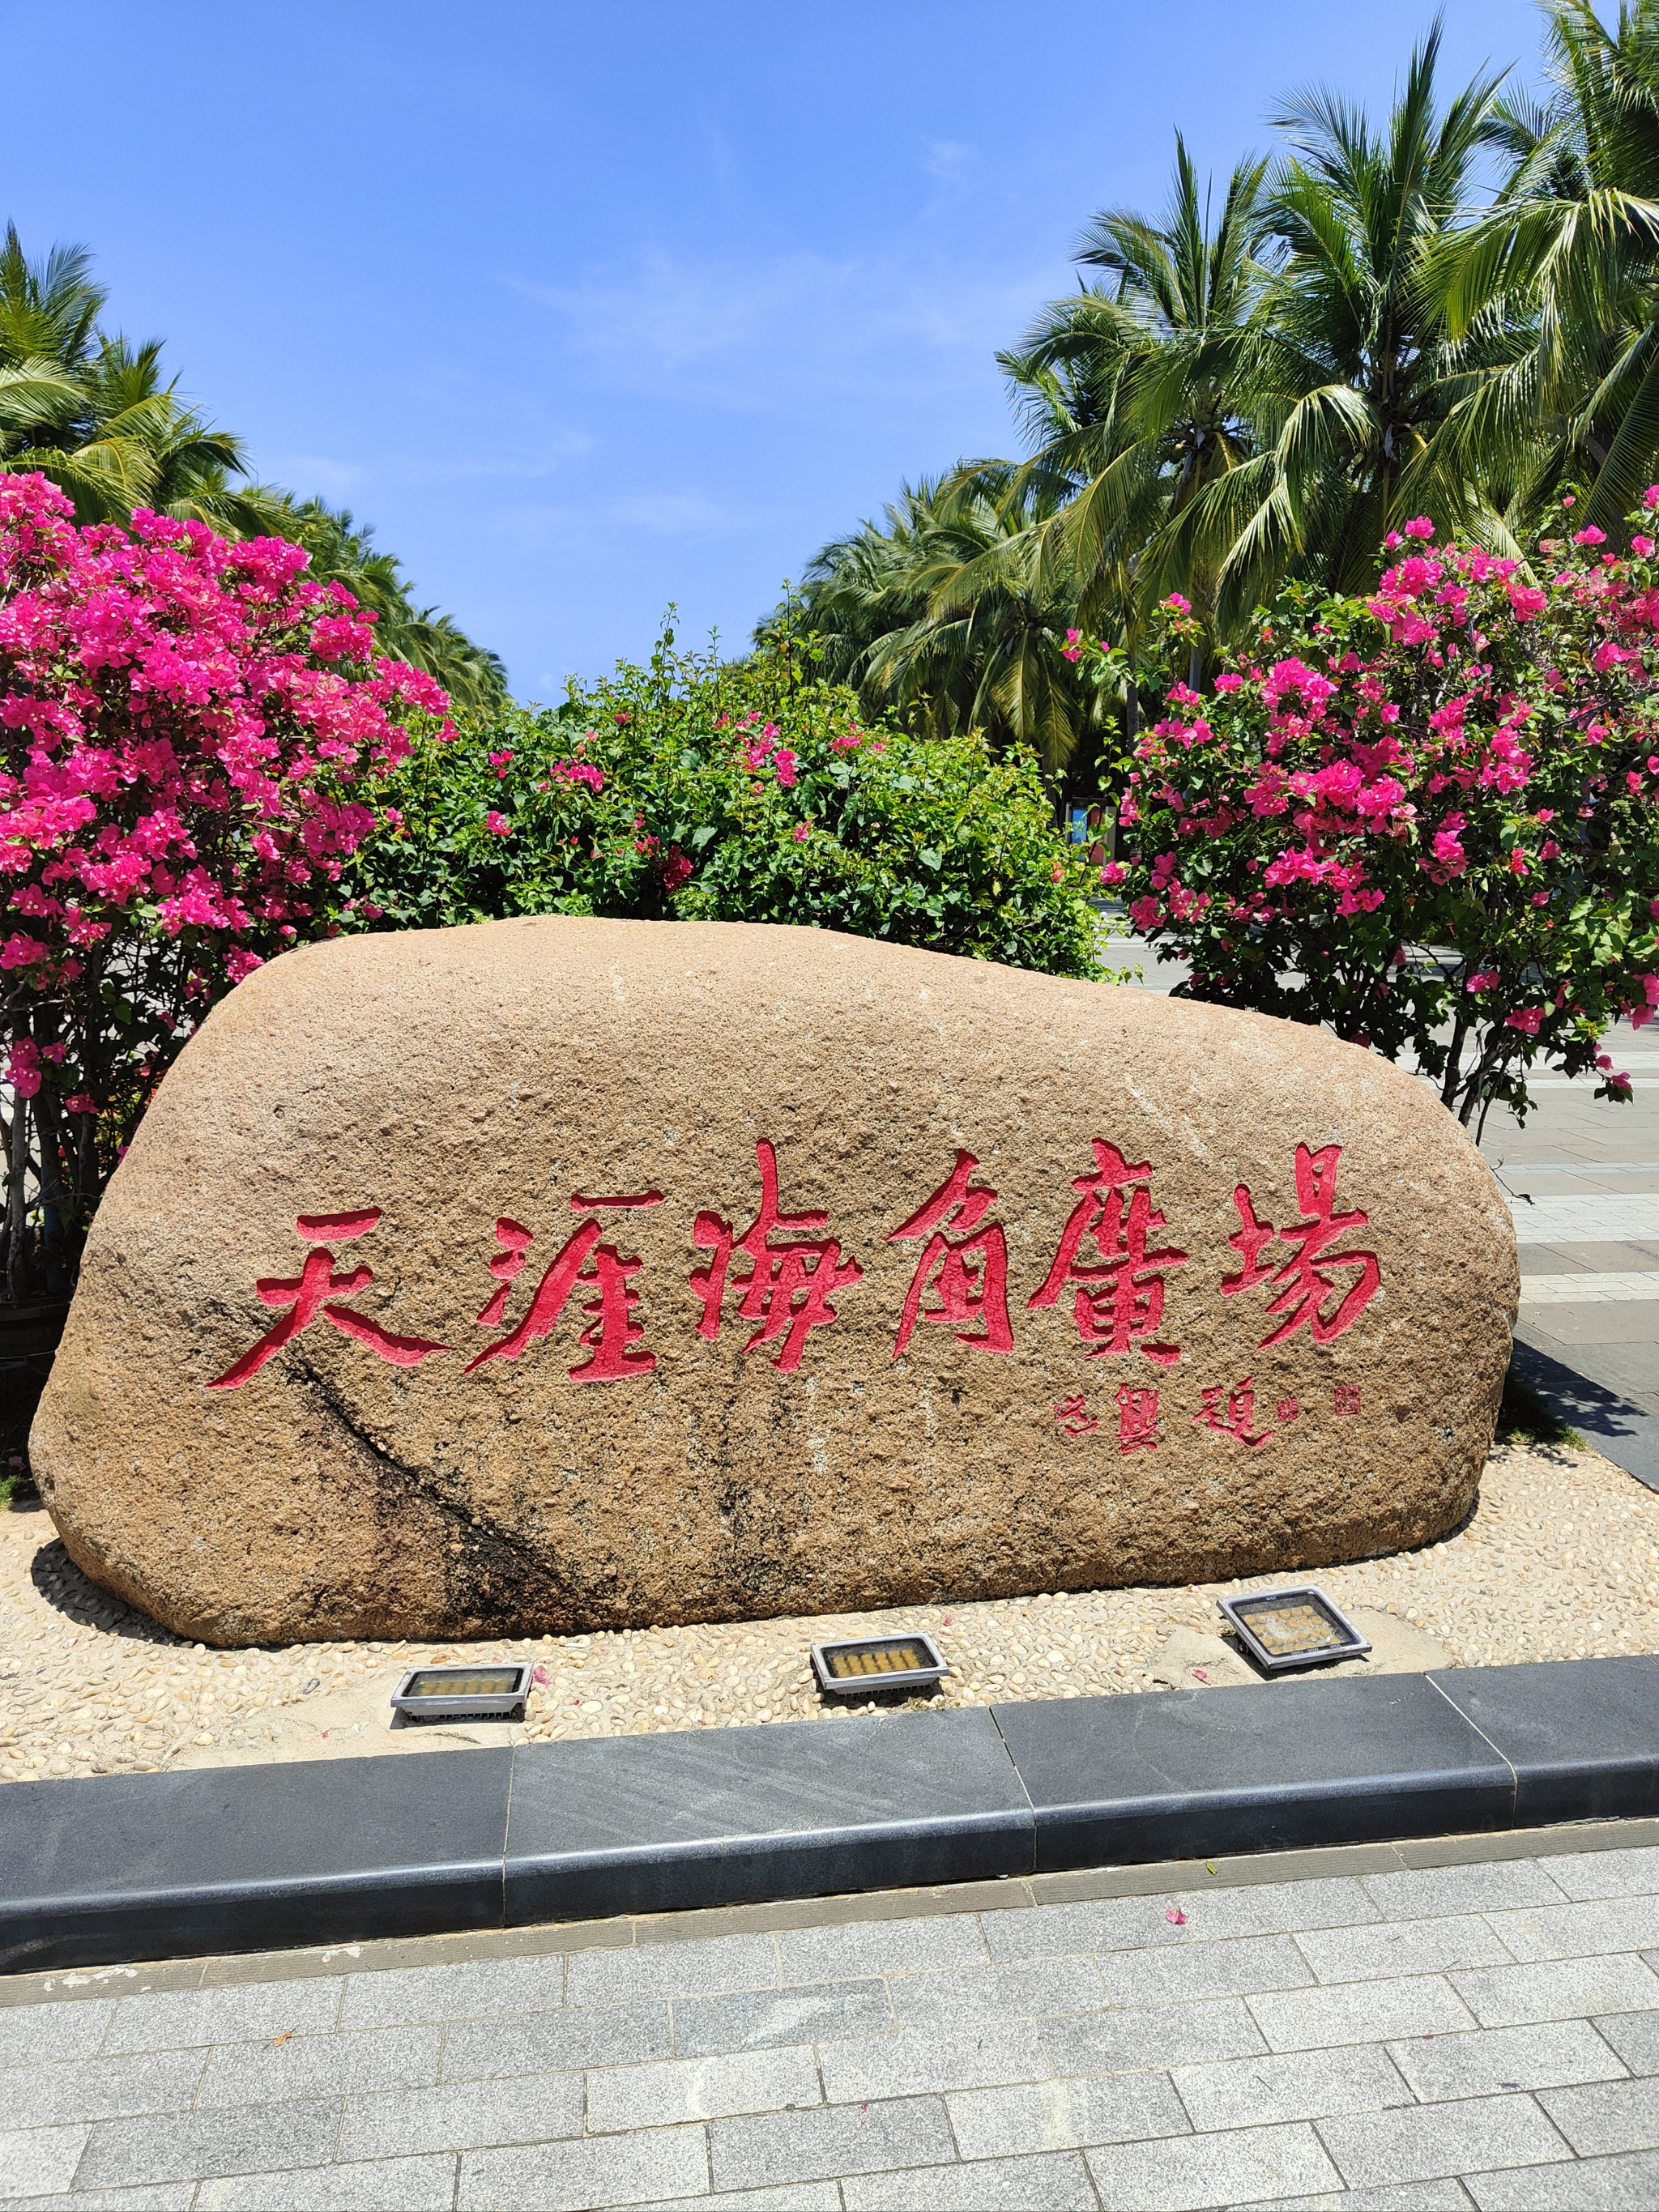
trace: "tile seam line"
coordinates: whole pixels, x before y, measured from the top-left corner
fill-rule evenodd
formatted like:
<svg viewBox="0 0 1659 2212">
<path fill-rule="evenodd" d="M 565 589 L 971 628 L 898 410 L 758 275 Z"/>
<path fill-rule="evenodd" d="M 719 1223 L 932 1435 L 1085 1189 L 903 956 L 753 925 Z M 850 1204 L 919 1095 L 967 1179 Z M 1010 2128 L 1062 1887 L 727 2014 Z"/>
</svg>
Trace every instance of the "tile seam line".
<svg viewBox="0 0 1659 2212">
<path fill-rule="evenodd" d="M 1439 1681 L 1436 1671 L 1428 1671 L 1424 1677 L 1444 1699 L 1462 1721 L 1488 1746 L 1504 1765 L 1510 1775 L 1510 1810 L 1512 1825 L 1518 1826 L 1518 1801 L 1519 1778 L 1517 1770 L 1501 1748 L 1455 1700 Z"/>
<path fill-rule="evenodd" d="M 1036 1876 L 1040 1870 L 1038 1864 L 1038 1814 L 1012 1747 L 1001 1728 L 996 1704 L 993 1703 L 986 1707 L 1030 1816 L 1030 1865 L 1028 1870 L 1028 1878 Z"/>
</svg>

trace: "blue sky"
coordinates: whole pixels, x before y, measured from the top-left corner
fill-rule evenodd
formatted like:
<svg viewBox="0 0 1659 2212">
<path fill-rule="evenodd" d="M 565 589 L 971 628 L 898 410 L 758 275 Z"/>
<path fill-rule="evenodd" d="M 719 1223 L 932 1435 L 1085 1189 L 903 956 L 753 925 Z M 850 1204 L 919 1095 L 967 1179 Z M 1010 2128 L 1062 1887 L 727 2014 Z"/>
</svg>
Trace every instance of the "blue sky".
<svg viewBox="0 0 1659 2212">
<path fill-rule="evenodd" d="M 58 239 L 90 244 L 129 336 L 162 335 L 187 392 L 249 442 L 258 474 L 349 504 L 404 562 L 418 591 L 502 653 L 521 697 L 556 697 L 565 676 L 645 651 L 671 599 L 685 636 L 716 627 L 734 647 L 822 541 L 878 511 L 902 479 L 1016 444 L 993 353 L 1074 279 L 1067 254 L 1091 212 L 1105 203 L 1161 204 L 1177 125 L 1206 169 L 1262 144 L 1274 95 L 1319 78 L 1380 104 L 1432 11 L 1294 0 L 1012 5 L 1001 0 L 843 0 L 833 9 L 651 0 L 81 0 L 71 13 L 0 0 L 0 76 L 8 83 L 0 203 L 33 252 Z M 1448 82 L 1490 61 L 1534 70 L 1539 17 L 1526 0 L 1448 0 Z"/>
</svg>

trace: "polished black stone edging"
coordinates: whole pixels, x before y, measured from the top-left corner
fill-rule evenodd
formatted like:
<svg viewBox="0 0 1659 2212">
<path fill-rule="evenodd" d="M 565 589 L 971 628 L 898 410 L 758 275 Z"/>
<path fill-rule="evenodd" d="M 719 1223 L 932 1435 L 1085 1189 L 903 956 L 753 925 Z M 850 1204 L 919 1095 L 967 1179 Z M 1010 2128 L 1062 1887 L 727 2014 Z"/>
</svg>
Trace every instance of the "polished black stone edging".
<svg viewBox="0 0 1659 2212">
<path fill-rule="evenodd" d="M 1038 1703 L 575 1742 L 7 1785 L 0 1790 L 0 1969 L 14 1971 L 507 1926 L 1024 1875 L 1066 1869 L 1651 1814 L 1659 1810 L 1659 1659 L 1644 1656 Z"/>
</svg>

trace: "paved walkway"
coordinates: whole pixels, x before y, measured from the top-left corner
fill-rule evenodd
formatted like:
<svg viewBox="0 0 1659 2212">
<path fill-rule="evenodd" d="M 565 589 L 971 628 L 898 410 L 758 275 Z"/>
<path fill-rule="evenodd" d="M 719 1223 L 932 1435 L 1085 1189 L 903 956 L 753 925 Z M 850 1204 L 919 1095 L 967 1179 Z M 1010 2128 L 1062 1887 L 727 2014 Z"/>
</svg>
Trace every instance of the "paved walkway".
<svg viewBox="0 0 1659 2212">
<path fill-rule="evenodd" d="M 1659 1032 L 1624 1030 L 1612 1047 L 1618 1065 L 1634 1077 L 1634 1101 L 1626 1106 L 1596 1101 L 1589 1085 L 1557 1077 L 1539 1080 L 1536 1109 L 1522 1129 L 1507 1114 L 1489 1118 L 1484 1147 L 1511 1194 L 1522 1273 L 1518 1364 L 1565 1419 L 1621 1466 L 1659 1489 Z"/>
<path fill-rule="evenodd" d="M 1482 2209 L 1659 2205 L 1659 1821 L 1515 1838 L 1351 1850 L 1013 1882 L 821 1903 L 0 1983 L 0 2197 L 63 2212 L 515 2212 L 673 2204 L 716 2212 L 1007 2212 L 1050 2207 L 1142 2212 L 1236 2206 Z"/>
</svg>

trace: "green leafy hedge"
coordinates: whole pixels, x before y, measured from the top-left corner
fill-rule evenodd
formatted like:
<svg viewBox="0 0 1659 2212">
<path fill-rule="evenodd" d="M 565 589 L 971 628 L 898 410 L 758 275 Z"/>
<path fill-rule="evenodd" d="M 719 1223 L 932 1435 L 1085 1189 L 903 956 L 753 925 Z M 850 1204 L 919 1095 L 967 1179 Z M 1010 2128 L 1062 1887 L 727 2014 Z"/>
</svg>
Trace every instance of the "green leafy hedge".
<svg viewBox="0 0 1659 2212">
<path fill-rule="evenodd" d="M 775 921 L 825 927 L 1053 973 L 1097 974 L 1097 872 L 1060 836 L 1031 756 L 994 757 L 979 735 L 926 739 L 863 722 L 854 692 L 816 678 L 791 642 L 735 665 L 677 651 L 668 631 L 647 665 L 621 665 L 610 680 L 571 692 L 556 709 L 510 709 L 446 742 L 422 742 L 385 782 L 383 826 L 355 854 L 343 887 L 348 927 L 426 927 L 541 913 Z"/>
</svg>

